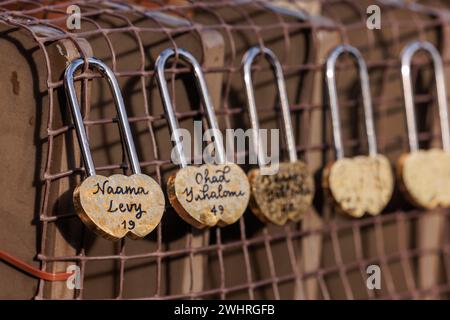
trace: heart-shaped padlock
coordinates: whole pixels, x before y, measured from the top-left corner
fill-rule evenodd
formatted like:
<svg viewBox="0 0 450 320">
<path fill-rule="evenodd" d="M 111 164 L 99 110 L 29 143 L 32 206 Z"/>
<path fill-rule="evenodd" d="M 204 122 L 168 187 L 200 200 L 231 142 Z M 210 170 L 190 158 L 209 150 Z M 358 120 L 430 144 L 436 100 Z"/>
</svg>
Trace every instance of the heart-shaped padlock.
<svg viewBox="0 0 450 320">
<path fill-rule="evenodd" d="M 366 213 L 377 216 L 385 207 L 391 198 L 393 190 L 394 181 L 390 164 L 386 157 L 377 153 L 377 146 L 374 125 L 367 67 L 359 50 L 349 45 L 342 45 L 335 48 L 327 59 L 326 68 L 326 77 L 332 118 L 333 134 L 336 151 L 337 161 L 327 166 L 323 176 L 323 185 L 328 190 L 339 210 L 344 213 L 353 217 L 361 217 Z M 358 66 L 363 98 L 365 125 L 368 139 L 369 155 L 350 158 L 344 158 L 343 147 L 340 128 L 340 123 L 335 75 L 335 67 L 338 57 L 345 52 L 355 56 Z"/>
<path fill-rule="evenodd" d="M 155 180 L 141 172 L 122 96 L 116 79 L 113 73 L 105 63 L 93 57 L 87 59 L 89 66 L 99 71 L 107 80 L 112 90 L 118 114 L 120 128 L 133 174 L 129 176 L 117 174 L 108 177 L 97 175 L 93 161 L 74 85 L 74 74 L 84 63 L 83 59 L 74 60 L 67 68 L 65 72 L 64 83 L 86 171 L 87 177 L 75 190 L 73 195 L 74 205 L 81 220 L 99 234 L 108 239 L 117 240 L 127 235 L 132 238 L 142 238 L 152 231 L 160 222 L 165 208 L 165 201 L 163 192 Z"/>
<path fill-rule="evenodd" d="M 282 67 L 276 55 L 268 48 L 253 47 L 248 50 L 243 58 L 244 83 L 245 83 L 248 106 L 254 142 L 253 148 L 257 155 L 259 166 L 264 164 L 265 153 L 263 152 L 259 134 L 260 130 L 252 81 L 251 67 L 256 57 L 262 54 L 268 59 L 275 73 L 282 112 L 286 142 L 289 153 L 289 163 L 279 163 L 276 171 L 272 172 L 266 168 L 252 169 L 248 175 L 252 193 L 250 206 L 257 217 L 264 222 L 269 222 L 279 225 L 284 225 L 288 220 L 299 221 L 310 207 L 314 196 L 314 180 L 305 163 L 298 160 L 292 126 L 288 101 Z"/>
<path fill-rule="evenodd" d="M 401 55 L 401 67 L 405 105 L 410 152 L 401 156 L 397 163 L 397 174 L 400 181 L 400 187 L 410 201 L 417 206 L 424 208 L 431 209 L 438 207 L 450 207 L 450 134 L 448 118 L 448 110 L 446 92 L 445 79 L 442 60 L 438 51 L 431 43 L 424 41 L 415 41 L 406 46 Z M 434 65 L 439 111 L 440 123 L 443 149 L 419 150 L 414 103 L 413 86 L 411 76 L 411 63 L 413 57 L 418 50 L 427 52 L 431 57 Z"/>
<path fill-rule="evenodd" d="M 225 152 L 221 140 L 215 137 L 214 142 L 216 157 L 218 164 L 205 164 L 199 167 L 189 166 L 185 156 L 179 126 L 170 97 L 165 76 L 165 67 L 167 60 L 176 55 L 192 67 L 195 75 L 197 86 L 201 93 L 202 102 L 206 112 L 209 126 L 214 132 L 219 132 L 216 118 L 205 80 L 200 66 L 194 57 L 187 51 L 183 49 L 166 49 L 161 53 L 156 62 L 157 80 L 163 103 L 171 132 L 174 145 L 174 150 L 181 169 L 168 179 L 167 187 L 169 200 L 176 211 L 185 221 L 198 228 L 203 228 L 217 225 L 223 226 L 235 223 L 243 214 L 248 204 L 250 195 L 249 185 L 247 177 L 243 170 L 236 164 L 225 161 Z"/>
</svg>

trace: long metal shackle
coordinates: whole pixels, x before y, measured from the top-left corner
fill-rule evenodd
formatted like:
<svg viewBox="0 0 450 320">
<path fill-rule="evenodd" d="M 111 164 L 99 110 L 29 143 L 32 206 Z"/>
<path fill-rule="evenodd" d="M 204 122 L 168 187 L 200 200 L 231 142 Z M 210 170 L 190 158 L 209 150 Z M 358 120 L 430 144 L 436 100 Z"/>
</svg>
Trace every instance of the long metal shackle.
<svg viewBox="0 0 450 320">
<path fill-rule="evenodd" d="M 443 149 L 447 151 L 450 150 L 450 133 L 448 117 L 448 109 L 446 91 L 444 69 L 442 59 L 438 51 L 430 42 L 422 41 L 416 41 L 407 45 L 403 50 L 401 54 L 401 70 L 406 114 L 406 118 L 410 151 L 415 151 L 419 150 L 418 134 L 417 130 L 414 103 L 413 85 L 411 75 L 411 65 L 413 56 L 419 51 L 425 51 L 431 56 L 434 66 L 435 77 L 440 121 L 442 140 Z"/>
<path fill-rule="evenodd" d="M 131 168 L 132 172 L 136 174 L 142 173 L 139 163 L 134 142 L 128 120 L 128 118 L 121 92 L 115 76 L 111 69 L 102 61 L 93 57 L 87 59 L 89 67 L 96 70 L 102 74 L 107 80 L 113 95 L 114 100 L 118 115 L 119 126 Z M 84 163 L 87 176 L 92 176 L 96 174 L 95 167 L 90 150 L 89 143 L 84 125 L 80 106 L 78 100 L 74 83 L 74 75 L 76 71 L 84 65 L 85 61 L 81 58 L 75 60 L 66 68 L 64 76 L 64 85 L 67 96 L 68 102 L 71 112 Z"/>
<path fill-rule="evenodd" d="M 187 167 L 188 163 L 184 152 L 181 133 L 179 131 L 179 123 L 174 110 L 165 76 L 165 68 L 168 60 L 172 57 L 177 56 L 192 67 L 196 81 L 197 88 L 199 88 L 201 100 L 206 112 L 209 128 L 219 133 L 219 129 L 215 112 L 201 67 L 193 55 L 186 50 L 180 48 L 176 50 L 170 48 L 164 50 L 158 57 L 155 63 L 156 69 L 156 77 L 163 104 L 169 125 L 170 130 L 175 141 L 174 142 L 175 150 L 179 159 L 181 168 Z M 223 144 L 219 142 L 219 139 L 214 139 L 214 143 L 217 161 L 221 164 L 226 163 L 225 150 Z"/>
<path fill-rule="evenodd" d="M 295 162 L 298 160 L 294 135 L 293 133 L 292 124 L 287 94 L 284 76 L 281 64 L 275 54 L 269 49 L 264 47 L 263 49 L 257 46 L 249 49 L 245 54 L 242 61 L 244 76 L 244 82 L 246 91 L 249 114 L 254 136 L 253 137 L 253 149 L 257 152 L 259 163 L 262 163 L 265 156 L 263 152 L 259 133 L 260 129 L 253 86 L 251 67 L 256 57 L 262 54 L 270 63 L 275 74 L 282 113 L 284 127 L 284 131 L 290 162 Z"/>
<path fill-rule="evenodd" d="M 359 50 L 352 46 L 346 45 L 340 45 L 333 50 L 326 61 L 326 78 L 328 90 L 331 111 L 333 132 L 334 141 L 337 159 L 342 159 L 344 156 L 344 151 L 341 133 L 340 122 L 338 97 L 337 92 L 335 74 L 336 62 L 340 55 L 346 52 L 354 56 L 359 68 L 359 75 L 361 84 L 365 121 L 365 125 L 368 141 L 369 155 L 374 157 L 377 153 L 377 145 L 374 125 L 371 96 L 370 91 L 369 77 L 367 67 L 363 57 Z"/>
</svg>

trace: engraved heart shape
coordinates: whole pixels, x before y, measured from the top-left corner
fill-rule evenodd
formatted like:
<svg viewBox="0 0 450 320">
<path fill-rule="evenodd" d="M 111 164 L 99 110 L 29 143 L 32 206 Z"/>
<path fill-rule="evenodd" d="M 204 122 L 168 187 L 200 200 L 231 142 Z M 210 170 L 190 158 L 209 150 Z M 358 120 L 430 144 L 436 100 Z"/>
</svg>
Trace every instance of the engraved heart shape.
<svg viewBox="0 0 450 320">
<path fill-rule="evenodd" d="M 373 215 L 378 215 L 385 207 L 391 198 L 394 184 L 391 167 L 387 158 L 379 154 L 373 157 L 367 156 L 359 156 L 352 158 L 344 158 L 337 161 L 325 170 L 324 175 L 324 185 L 329 191 L 340 211 L 354 217 L 361 217 L 366 213 Z"/>
<path fill-rule="evenodd" d="M 73 196 L 75 208 L 83 222 L 93 229 L 94 231 L 108 239 L 117 240 L 122 238 L 127 235 L 135 239 L 144 237 L 152 231 L 159 223 L 162 217 L 165 207 L 165 202 L 164 195 L 159 185 L 149 176 L 142 174 L 134 174 L 130 176 L 118 174 L 108 177 L 97 175 L 91 176 L 84 180 L 81 185 L 76 188 Z"/>
<path fill-rule="evenodd" d="M 210 227 L 216 225 L 223 226 L 235 223 L 243 214 L 248 204 L 250 196 L 250 189 L 248 180 L 246 175 L 240 167 L 232 163 L 218 165 L 210 164 L 206 164 L 199 167 L 189 166 L 181 169 L 169 178 L 167 186 L 169 198 L 170 202 L 177 212 L 185 221 L 198 228 Z"/>
<path fill-rule="evenodd" d="M 314 182 L 312 177 L 307 168 L 305 163 L 299 161 L 292 163 L 280 163 L 277 173 L 270 175 L 261 175 L 260 169 L 253 169 L 248 173 L 252 194 L 250 202 L 250 206 L 257 217 L 264 222 L 271 222 L 278 225 L 284 225 L 288 220 L 295 221 L 299 221 L 311 205 L 314 194 Z"/>
<path fill-rule="evenodd" d="M 450 206 L 450 153 L 440 149 L 431 149 L 429 150 L 421 150 L 402 155 L 397 164 L 397 175 L 399 176 L 401 189 L 405 192 L 409 200 L 414 204 L 420 207 L 430 209 L 441 207 L 446 207 Z"/>
</svg>

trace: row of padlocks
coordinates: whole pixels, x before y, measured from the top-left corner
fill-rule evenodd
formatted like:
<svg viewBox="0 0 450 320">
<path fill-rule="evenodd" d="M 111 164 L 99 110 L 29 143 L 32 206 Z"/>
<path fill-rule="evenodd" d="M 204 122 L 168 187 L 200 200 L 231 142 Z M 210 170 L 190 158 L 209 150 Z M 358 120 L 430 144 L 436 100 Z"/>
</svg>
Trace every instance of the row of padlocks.
<svg viewBox="0 0 450 320">
<path fill-rule="evenodd" d="M 242 215 L 248 206 L 264 222 L 282 225 L 289 221 L 299 221 L 312 204 L 315 190 L 313 178 L 305 163 L 297 159 L 296 149 L 282 67 L 276 55 L 267 48 L 253 47 L 243 57 L 242 68 L 249 114 L 254 135 L 254 148 L 257 152 L 258 159 L 262 159 L 260 144 L 258 117 L 252 82 L 251 67 L 255 58 L 261 54 L 267 58 L 275 73 L 282 114 L 286 144 L 288 148 L 289 162 L 280 164 L 276 173 L 267 175 L 261 173 L 261 168 L 251 170 L 247 175 L 237 164 L 226 161 L 224 147 L 220 139 L 215 139 L 214 144 L 217 162 L 196 166 L 189 165 L 184 153 L 181 135 L 165 77 L 166 62 L 175 55 L 192 67 L 210 129 L 219 130 L 214 110 L 200 65 L 188 51 L 167 49 L 160 54 L 155 65 L 159 90 L 181 169 L 168 179 L 167 192 L 170 203 L 182 219 L 198 228 L 229 225 L 235 223 Z M 378 153 L 373 118 L 368 71 L 362 55 L 356 48 L 342 44 L 332 51 L 326 63 L 326 80 L 332 117 L 333 134 L 337 160 L 324 169 L 323 184 L 339 211 L 353 217 L 360 217 L 365 214 L 378 215 L 386 206 L 392 195 L 394 184 L 393 171 L 386 157 Z M 88 58 L 89 67 L 98 71 L 107 79 L 112 91 L 118 115 L 118 121 L 132 172 L 131 176 L 117 174 L 107 177 L 96 174 L 83 121 L 74 86 L 74 73 L 84 65 L 85 60 L 79 59 L 72 62 L 66 70 L 64 82 L 84 163 L 87 178 L 75 189 L 73 197 L 74 205 L 79 216 L 88 226 L 106 238 L 117 240 L 127 235 L 133 238 L 142 238 L 151 232 L 159 224 L 165 209 L 165 197 L 159 184 L 141 171 L 122 96 L 114 74 L 103 62 L 95 58 Z M 402 189 L 413 204 L 426 208 L 450 206 L 450 155 L 446 152 L 450 147 L 450 136 L 442 59 L 434 46 L 427 42 L 414 42 L 405 48 L 401 56 L 401 64 L 410 152 L 399 159 L 396 170 Z M 341 134 L 335 74 L 336 61 L 344 51 L 356 57 L 359 69 L 369 150 L 368 156 L 344 157 Z M 442 136 L 444 150 L 419 150 L 416 126 L 410 68 L 413 55 L 420 50 L 426 51 L 431 55 L 435 68 Z"/>
</svg>

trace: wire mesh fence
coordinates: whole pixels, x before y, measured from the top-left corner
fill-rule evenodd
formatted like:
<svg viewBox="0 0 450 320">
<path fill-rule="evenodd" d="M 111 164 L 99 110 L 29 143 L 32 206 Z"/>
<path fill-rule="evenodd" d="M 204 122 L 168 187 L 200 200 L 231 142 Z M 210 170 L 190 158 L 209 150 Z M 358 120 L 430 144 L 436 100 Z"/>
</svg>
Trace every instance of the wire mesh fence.
<svg viewBox="0 0 450 320">
<path fill-rule="evenodd" d="M 321 171 L 334 157 L 328 101 L 323 81 L 324 61 L 330 49 L 341 43 L 354 45 L 362 52 L 369 70 L 379 152 L 386 155 L 392 163 L 408 149 L 400 71 L 399 53 L 408 42 L 419 39 L 431 42 L 440 50 L 448 76 L 449 57 L 448 40 L 450 12 L 444 1 L 375 1 L 382 13 L 381 30 L 367 29 L 367 8 L 373 1 L 322 0 L 314 1 L 4 1 L 0 3 L 1 39 L 9 39 L 18 32 L 33 42 L 27 52 L 38 55 L 45 75 L 40 80 L 36 106 L 41 115 L 35 147 L 41 155 L 35 169 L 37 256 L 43 271 L 63 271 L 71 263 L 80 267 L 81 289 L 69 290 L 63 283 L 38 282 L 35 298 L 165 299 L 186 298 L 245 299 L 355 299 L 378 298 L 402 299 L 447 298 L 450 291 L 449 243 L 448 239 L 449 211 L 444 209 L 430 211 L 414 209 L 397 190 L 381 216 L 349 219 L 337 214 L 321 189 Z M 206 76 L 221 128 L 249 128 L 242 78 L 241 61 L 246 49 L 255 45 L 272 49 L 281 61 L 285 77 L 299 155 L 315 173 L 317 194 L 312 208 L 301 223 L 289 223 L 282 227 L 263 224 L 248 211 L 235 225 L 199 231 L 186 224 L 167 206 L 162 222 L 152 234 L 140 241 L 125 239 L 114 243 L 95 236 L 78 220 L 71 203 L 71 193 L 84 174 L 70 116 L 66 105 L 62 77 L 67 61 L 79 57 L 95 56 L 108 64 L 119 79 L 143 172 L 155 178 L 164 189 L 167 179 L 177 168 L 170 160 L 171 140 L 155 78 L 154 63 L 160 52 L 168 47 L 188 49 L 199 61 Z M 129 172 L 116 123 L 113 100 L 105 81 L 86 68 L 76 79 L 97 171 L 102 175 Z M 349 155 L 367 153 L 367 142 L 363 127 L 359 82 L 356 68 L 345 55 L 338 63 L 338 87 L 345 151 Z M 415 96 L 419 118 L 419 138 L 422 147 L 440 146 L 439 123 L 436 119 L 435 86 L 431 61 L 419 54 L 413 65 Z M 193 120 L 205 119 L 190 69 L 175 60 L 166 70 L 174 106 L 181 126 L 193 132 Z M 261 60 L 252 68 L 259 73 L 254 77 L 258 111 L 262 128 L 280 128 L 280 113 L 274 79 L 268 64 Z M 382 274 L 381 290 L 368 290 L 366 267 L 379 264 Z M 73 4 L 80 8 L 81 26 L 71 31 L 67 26 L 67 8 Z"/>
</svg>

